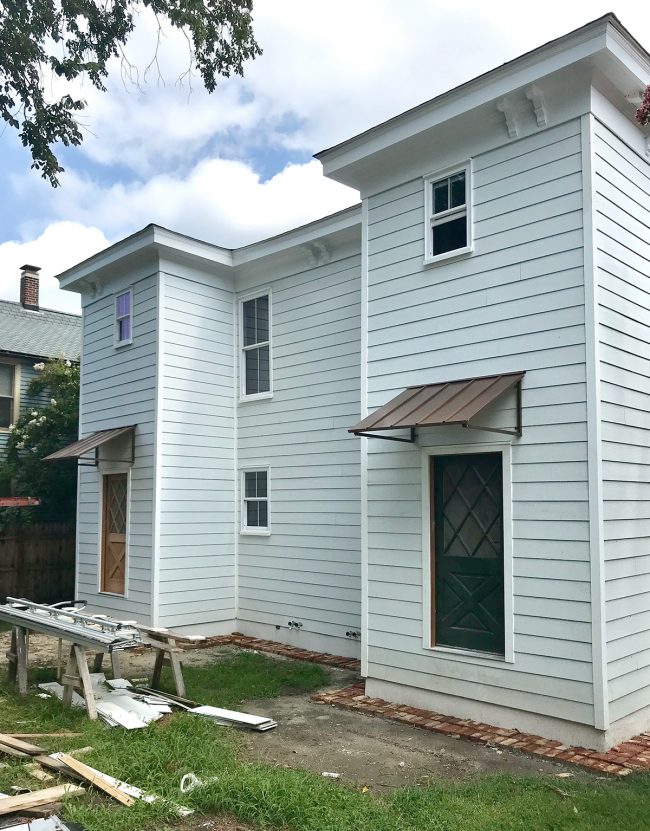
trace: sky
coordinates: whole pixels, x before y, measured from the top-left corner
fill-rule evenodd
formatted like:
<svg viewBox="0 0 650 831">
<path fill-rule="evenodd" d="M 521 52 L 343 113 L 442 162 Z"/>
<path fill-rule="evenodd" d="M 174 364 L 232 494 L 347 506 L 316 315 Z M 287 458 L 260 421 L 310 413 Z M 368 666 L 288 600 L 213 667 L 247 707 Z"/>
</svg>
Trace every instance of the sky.
<svg viewBox="0 0 650 831">
<path fill-rule="evenodd" d="M 264 55 L 246 64 L 244 77 L 223 80 L 211 96 L 202 88 L 199 76 L 180 83 L 188 62 L 187 44 L 181 34 L 166 26 L 158 53 L 160 71 L 146 70 L 155 52 L 156 23 L 143 12 L 125 51 L 138 76 L 128 77 L 116 60 L 103 93 L 86 83 L 75 89 L 88 103 L 82 115 L 83 146 L 57 151 L 66 170 L 55 190 L 30 168 L 31 159 L 11 127 L 0 130 L 0 299 L 18 300 L 19 267 L 26 262 L 41 267 L 41 306 L 73 312 L 80 310 L 78 295 L 60 290 L 54 275 L 152 222 L 230 248 L 268 237 L 357 203 L 358 193 L 324 178 L 314 154 L 612 10 L 643 45 L 650 50 L 650 5 L 640 0 L 515 2 L 458 0 L 452 4 L 426 0 L 329 0 L 325 5 L 308 0 L 254 0 L 254 31 Z"/>
</svg>

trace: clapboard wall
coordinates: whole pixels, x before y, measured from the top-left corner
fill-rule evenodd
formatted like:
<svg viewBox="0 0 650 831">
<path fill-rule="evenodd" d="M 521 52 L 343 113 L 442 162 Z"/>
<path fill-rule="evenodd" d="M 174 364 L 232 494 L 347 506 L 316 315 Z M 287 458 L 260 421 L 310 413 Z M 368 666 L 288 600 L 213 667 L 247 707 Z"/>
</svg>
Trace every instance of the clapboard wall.
<svg viewBox="0 0 650 831">
<path fill-rule="evenodd" d="M 257 282 L 241 277 L 242 295 L 272 290 L 273 398 L 238 403 L 237 438 L 238 468 L 270 467 L 271 536 L 265 537 L 240 534 L 238 546 L 238 629 L 339 654 L 358 655 L 358 641 L 345 634 L 360 631 L 360 464 L 359 441 L 346 432 L 360 417 L 360 259 L 358 249 L 353 255 L 334 255 L 331 262 L 311 267 L 304 263 L 299 271 L 282 275 L 270 269 Z M 288 630 L 289 620 L 303 625 L 297 630 Z"/>
<path fill-rule="evenodd" d="M 158 274 L 152 273 L 124 286 L 133 285 L 133 343 L 127 346 L 114 348 L 114 294 L 109 292 L 94 300 L 84 298 L 81 376 L 81 412 L 80 435 L 85 437 L 96 431 L 135 424 L 135 460 L 129 475 L 129 516 L 127 550 L 126 597 L 99 592 L 99 554 L 100 546 L 101 480 L 100 471 L 94 467 L 80 467 L 79 477 L 76 596 L 85 599 L 93 611 L 136 618 L 142 622 L 152 622 L 152 563 L 155 423 Z"/>
<path fill-rule="evenodd" d="M 170 264 L 163 265 L 167 272 L 161 274 L 162 302 L 161 374 L 159 412 L 159 520 L 157 601 L 159 625 L 178 627 L 192 625 L 202 632 L 201 625 L 226 622 L 225 631 L 232 631 L 235 614 L 235 560 L 234 515 L 235 510 L 233 364 L 234 323 L 232 277 L 221 276 L 212 269 L 201 270 Z"/>
<path fill-rule="evenodd" d="M 593 725 L 585 351 L 585 308 L 583 262 L 583 207 L 580 120 L 574 119 L 473 157 L 474 253 L 433 267 L 423 266 L 423 185 L 421 177 L 369 197 L 368 390 L 370 411 L 409 385 L 525 370 L 523 438 L 512 441 L 513 581 L 514 619 L 514 661 L 444 654 L 426 648 L 424 637 L 422 494 L 422 449 L 368 439 L 368 673 L 371 678 Z M 497 437 L 450 427 L 421 432 L 420 445 L 435 446 L 493 442 Z M 492 416 L 507 422 L 508 406 L 506 401 Z M 437 167 L 433 154 L 423 175 Z"/>
<path fill-rule="evenodd" d="M 599 121 L 594 120 L 594 166 L 596 271 L 599 324 L 600 379 L 602 424 L 603 502 L 608 689 L 612 723 L 650 704 L 650 164 Z"/>
</svg>

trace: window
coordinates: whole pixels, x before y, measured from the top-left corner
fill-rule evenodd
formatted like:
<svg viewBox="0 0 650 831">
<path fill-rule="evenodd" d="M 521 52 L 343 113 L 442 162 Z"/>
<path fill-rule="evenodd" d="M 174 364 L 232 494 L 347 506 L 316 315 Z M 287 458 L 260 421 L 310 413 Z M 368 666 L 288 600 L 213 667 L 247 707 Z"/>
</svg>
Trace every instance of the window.
<svg viewBox="0 0 650 831">
<path fill-rule="evenodd" d="M 115 342 L 116 346 L 130 344 L 132 341 L 132 290 L 130 289 L 115 296 Z"/>
<path fill-rule="evenodd" d="M 269 533 L 270 529 L 269 504 L 269 470 L 261 470 L 249 471 L 243 471 L 242 482 L 242 531 L 253 533 Z"/>
<path fill-rule="evenodd" d="M 259 396 L 269 396 L 271 391 L 270 316 L 270 294 L 265 294 L 260 296 L 242 301 L 241 306 L 242 357 L 241 384 L 242 397 Z"/>
<path fill-rule="evenodd" d="M 461 169 L 457 169 L 445 175 L 435 174 L 425 178 L 426 230 L 426 243 L 425 260 L 434 261 L 469 252 L 471 248 L 470 199 L 470 170 L 469 165 Z"/>
<path fill-rule="evenodd" d="M 13 365 L 9 364 L 0 363 L 0 428 L 7 428 L 13 423 L 14 407 L 14 403 L 15 369 Z"/>
</svg>

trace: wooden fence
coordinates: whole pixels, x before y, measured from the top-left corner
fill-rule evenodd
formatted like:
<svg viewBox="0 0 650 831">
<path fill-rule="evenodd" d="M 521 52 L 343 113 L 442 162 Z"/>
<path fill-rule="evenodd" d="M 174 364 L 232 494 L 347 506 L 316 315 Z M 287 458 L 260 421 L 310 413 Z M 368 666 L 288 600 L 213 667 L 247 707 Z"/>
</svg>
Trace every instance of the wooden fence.
<svg viewBox="0 0 650 831">
<path fill-rule="evenodd" d="M 40 522 L 19 527 L 10 527 L 0 531 L 0 602 L 4 602 L 6 596 L 23 597 L 36 602 L 51 603 L 73 599 L 75 568 L 75 524 L 56 522 Z"/>
</svg>

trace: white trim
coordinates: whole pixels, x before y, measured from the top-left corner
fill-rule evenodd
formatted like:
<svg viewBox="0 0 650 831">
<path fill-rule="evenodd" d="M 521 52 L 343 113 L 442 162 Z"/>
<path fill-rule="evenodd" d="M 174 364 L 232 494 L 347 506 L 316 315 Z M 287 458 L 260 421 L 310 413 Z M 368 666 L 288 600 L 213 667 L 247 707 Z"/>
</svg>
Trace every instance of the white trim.
<svg viewBox="0 0 650 831">
<path fill-rule="evenodd" d="M 369 655 L 369 559 L 368 514 L 368 438 L 360 437 L 360 554 L 361 576 L 361 642 L 360 647 L 361 675 L 367 678 Z M 368 414 L 368 323 L 369 263 L 368 259 L 369 225 L 369 206 L 368 199 L 364 199 L 362 203 L 361 275 L 360 334 L 360 418 L 365 418 Z"/>
<path fill-rule="evenodd" d="M 253 292 L 238 296 L 238 336 L 237 340 L 238 344 L 239 403 L 242 403 L 272 398 L 273 394 L 273 334 L 272 311 L 272 288 L 258 288 Z M 245 389 L 245 351 L 256 346 L 244 347 L 243 320 L 243 307 L 244 303 L 264 296 L 268 296 L 268 322 L 269 376 L 269 390 L 260 393 L 246 394 Z M 265 345 L 266 341 L 261 343 Z"/>
<path fill-rule="evenodd" d="M 165 332 L 164 327 L 165 315 L 164 294 L 165 274 L 160 272 L 157 283 L 156 360 L 154 436 L 154 477 L 153 490 L 151 572 L 151 626 L 159 626 L 160 557 L 162 482 L 163 458 L 163 447 L 162 434 L 164 419 L 164 356 Z"/>
<path fill-rule="evenodd" d="M 468 159 L 455 165 L 427 174 L 423 177 L 424 197 L 424 255 L 423 264 L 432 265 L 454 258 L 472 253 L 473 249 L 473 190 L 472 181 L 473 171 L 472 160 Z M 434 255 L 432 249 L 432 229 L 440 224 L 439 219 L 461 214 L 464 210 L 466 223 L 467 244 L 461 248 Z M 453 208 L 435 215 L 433 211 L 432 184 L 437 181 L 449 178 L 461 172 L 465 172 L 465 205 L 461 208 Z"/>
<path fill-rule="evenodd" d="M 21 414 L 21 364 L 19 359 L 14 359 L 4 356 L 0 357 L 0 364 L 8 365 L 13 367 L 13 393 L 12 404 L 9 421 L 10 425 L 14 425 Z M 7 435 L 11 432 L 9 428 L 0 427 L 0 434 Z"/>
<path fill-rule="evenodd" d="M 248 465 L 240 469 L 238 502 L 240 515 L 240 535 L 253 536 L 270 536 L 272 528 L 271 521 L 271 499 L 272 495 L 271 486 L 271 467 L 267 464 L 260 464 L 258 465 Z M 244 511 L 245 493 L 245 489 L 244 474 L 247 472 L 266 472 L 267 476 L 267 494 L 266 498 L 267 506 L 267 526 L 263 528 L 259 527 L 248 527 L 245 523 L 246 512 Z"/>
<path fill-rule="evenodd" d="M 583 206 L 585 321 L 587 436 L 591 587 L 592 657 L 594 726 L 601 731 L 609 728 L 609 708 L 608 704 L 604 570 L 604 540 L 602 476 L 601 410 L 600 391 L 599 318 L 595 266 L 595 231 L 596 212 L 593 197 L 593 116 L 589 114 L 581 117 Z"/>
<path fill-rule="evenodd" d="M 131 506 L 131 475 L 132 467 L 125 470 L 98 470 L 99 484 L 99 519 L 98 523 L 99 533 L 97 584 L 97 595 L 102 596 L 108 596 L 129 599 L 130 548 Z M 102 582 L 103 534 L 104 500 L 104 477 L 108 475 L 120 475 L 125 473 L 127 477 L 125 550 L 125 574 L 124 593 L 111 592 L 103 591 L 101 587 Z"/>
<path fill-rule="evenodd" d="M 233 389 L 232 394 L 233 416 L 233 522 L 234 556 L 234 607 L 235 627 L 239 614 L 240 601 L 239 594 L 239 510 L 239 459 L 238 434 L 239 416 L 237 408 L 239 397 L 238 361 L 239 355 L 238 322 L 238 297 L 233 290 L 232 297 L 233 331 L 232 346 L 233 370 Z"/>
<path fill-rule="evenodd" d="M 452 659 L 457 656 L 463 659 L 469 658 L 480 664 L 499 662 L 511 664 L 515 662 L 514 643 L 514 588 L 513 565 L 512 480 L 512 469 L 511 446 L 509 442 L 499 442 L 489 444 L 477 443 L 458 445 L 421 447 L 422 505 L 422 591 L 423 613 L 422 647 L 429 654 L 437 654 Z M 504 655 L 499 655 L 464 649 L 437 646 L 430 643 L 431 623 L 431 592 L 430 497 L 430 479 L 429 474 L 430 458 L 441 455 L 469 455 L 479 453 L 502 453 L 503 501 L 503 556 L 504 578 Z"/>
<path fill-rule="evenodd" d="M 127 346 L 133 343 L 134 316 L 133 295 L 133 285 L 123 290 L 113 293 L 113 309 L 114 331 L 114 347 L 117 349 Z M 129 314 L 128 316 L 130 324 L 130 334 L 129 339 L 119 340 L 119 321 L 126 318 L 118 318 L 117 311 L 117 307 L 118 299 L 127 294 L 129 295 Z"/>
</svg>

